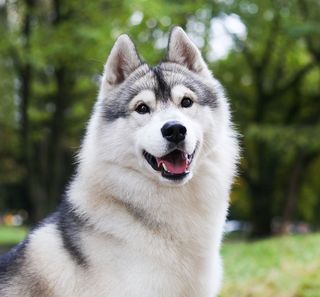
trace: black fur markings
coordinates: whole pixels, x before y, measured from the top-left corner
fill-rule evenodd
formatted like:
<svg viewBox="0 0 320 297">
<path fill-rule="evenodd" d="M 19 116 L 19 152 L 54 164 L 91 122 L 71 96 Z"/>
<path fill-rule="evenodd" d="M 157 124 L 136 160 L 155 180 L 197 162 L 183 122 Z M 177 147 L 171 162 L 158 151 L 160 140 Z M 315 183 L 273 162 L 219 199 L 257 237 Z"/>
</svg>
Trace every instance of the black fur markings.
<svg viewBox="0 0 320 297">
<path fill-rule="evenodd" d="M 151 69 L 156 79 L 157 83 L 157 87 L 155 90 L 155 92 L 157 100 L 161 100 L 165 102 L 168 101 L 171 95 L 171 89 L 164 77 L 164 75 L 160 65 L 158 65 Z"/>
<path fill-rule="evenodd" d="M 88 263 L 82 251 L 79 243 L 80 241 L 80 230 L 86 225 L 86 221 L 79 216 L 72 207 L 72 205 L 64 198 L 59 207 L 58 212 L 57 228 L 60 233 L 64 247 L 71 257 L 78 265 L 86 267 Z"/>
</svg>

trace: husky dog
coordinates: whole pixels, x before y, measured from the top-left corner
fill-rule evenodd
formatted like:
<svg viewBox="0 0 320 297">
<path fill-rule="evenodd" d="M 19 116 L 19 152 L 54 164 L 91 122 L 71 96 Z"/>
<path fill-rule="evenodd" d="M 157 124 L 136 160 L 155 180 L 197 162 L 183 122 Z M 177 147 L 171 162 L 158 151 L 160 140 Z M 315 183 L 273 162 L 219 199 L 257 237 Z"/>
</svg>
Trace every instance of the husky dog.
<svg viewBox="0 0 320 297">
<path fill-rule="evenodd" d="M 180 27 L 174 27 L 170 35 L 166 59 L 154 68 L 142 63 L 132 42 L 127 35 L 121 35 L 113 47 L 104 69 L 99 93 L 78 158 L 78 169 L 58 210 L 31 232 L 27 239 L 2 258 L 0 265 L 0 296 L 53 297 L 208 297 L 217 296 L 221 284 L 222 268 L 219 252 L 228 205 L 228 199 L 238 157 L 238 147 L 236 135 L 231 125 L 229 107 L 221 86 L 211 74 L 199 51 Z"/>
</svg>

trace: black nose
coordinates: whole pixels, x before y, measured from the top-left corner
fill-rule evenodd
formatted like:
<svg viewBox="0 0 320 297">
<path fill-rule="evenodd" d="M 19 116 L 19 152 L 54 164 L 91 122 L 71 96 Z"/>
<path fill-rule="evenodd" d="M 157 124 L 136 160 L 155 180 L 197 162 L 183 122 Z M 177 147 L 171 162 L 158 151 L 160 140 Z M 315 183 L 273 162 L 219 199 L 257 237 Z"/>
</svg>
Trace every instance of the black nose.
<svg viewBox="0 0 320 297">
<path fill-rule="evenodd" d="M 167 139 L 167 140 L 176 144 L 177 144 L 185 139 L 186 134 L 187 130 L 186 127 L 185 127 L 178 122 L 174 121 L 170 121 L 166 123 L 165 123 L 161 130 L 163 137 Z"/>
</svg>

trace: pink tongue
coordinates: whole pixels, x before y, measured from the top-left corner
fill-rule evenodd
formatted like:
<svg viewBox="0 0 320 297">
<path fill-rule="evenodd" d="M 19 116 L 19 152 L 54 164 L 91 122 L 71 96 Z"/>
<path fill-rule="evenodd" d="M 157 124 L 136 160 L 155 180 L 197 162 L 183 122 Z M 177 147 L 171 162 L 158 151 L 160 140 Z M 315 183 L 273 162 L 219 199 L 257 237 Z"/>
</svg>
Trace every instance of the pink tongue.
<svg viewBox="0 0 320 297">
<path fill-rule="evenodd" d="M 187 170 L 188 164 L 188 162 L 184 153 L 180 151 L 175 151 L 161 158 L 157 158 L 158 167 L 161 167 L 164 162 L 168 172 L 175 174 L 179 174 L 183 173 Z"/>
</svg>

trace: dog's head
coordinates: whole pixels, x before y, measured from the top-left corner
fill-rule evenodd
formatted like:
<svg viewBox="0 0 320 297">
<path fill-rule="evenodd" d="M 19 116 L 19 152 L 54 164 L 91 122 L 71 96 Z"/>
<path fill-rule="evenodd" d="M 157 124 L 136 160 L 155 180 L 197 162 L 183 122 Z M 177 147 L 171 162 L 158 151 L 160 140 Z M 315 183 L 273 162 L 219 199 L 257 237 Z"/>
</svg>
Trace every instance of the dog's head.
<svg viewBox="0 0 320 297">
<path fill-rule="evenodd" d="M 120 36 L 113 47 L 104 69 L 99 96 L 94 115 L 95 120 L 89 128 L 89 132 L 95 135 L 94 147 L 96 158 L 102 163 L 115 165 L 144 175 L 161 184 L 181 185 L 192 178 L 201 162 L 207 162 L 207 155 L 212 151 L 219 141 L 222 130 L 228 125 L 229 117 L 227 104 L 219 84 L 212 76 L 198 49 L 190 40 L 181 28 L 175 26 L 170 35 L 166 60 L 155 67 L 151 67 L 142 63 L 132 42 L 127 35 Z"/>
</svg>

